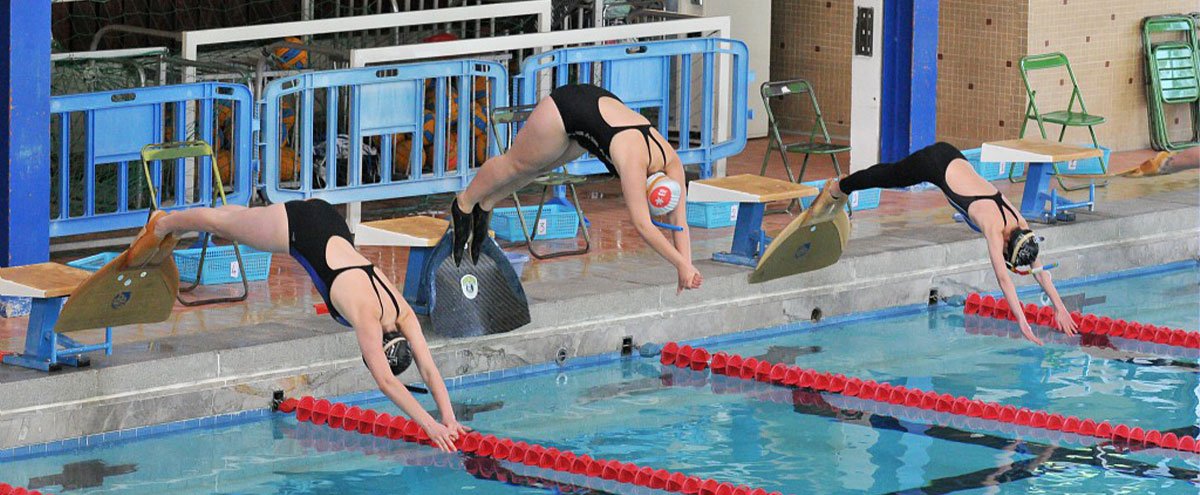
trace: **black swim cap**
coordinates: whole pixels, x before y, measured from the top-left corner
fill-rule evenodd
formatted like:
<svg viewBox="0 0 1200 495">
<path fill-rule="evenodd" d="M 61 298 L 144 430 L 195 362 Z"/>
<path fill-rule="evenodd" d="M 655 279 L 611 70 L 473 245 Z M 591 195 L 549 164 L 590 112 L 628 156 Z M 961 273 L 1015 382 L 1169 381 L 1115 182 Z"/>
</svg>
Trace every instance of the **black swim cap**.
<svg viewBox="0 0 1200 495">
<path fill-rule="evenodd" d="M 394 376 L 398 376 L 406 370 L 412 363 L 412 356 L 411 349 L 407 341 L 400 331 L 384 333 L 382 341 L 384 353 L 388 361 L 389 367 Z"/>
<path fill-rule="evenodd" d="M 1018 228 L 1011 233 L 1006 243 L 1004 253 L 1007 267 L 1011 270 L 1015 270 L 1018 266 L 1029 266 L 1037 259 L 1039 252 L 1039 244 L 1040 238 L 1034 234 L 1032 230 Z"/>
</svg>

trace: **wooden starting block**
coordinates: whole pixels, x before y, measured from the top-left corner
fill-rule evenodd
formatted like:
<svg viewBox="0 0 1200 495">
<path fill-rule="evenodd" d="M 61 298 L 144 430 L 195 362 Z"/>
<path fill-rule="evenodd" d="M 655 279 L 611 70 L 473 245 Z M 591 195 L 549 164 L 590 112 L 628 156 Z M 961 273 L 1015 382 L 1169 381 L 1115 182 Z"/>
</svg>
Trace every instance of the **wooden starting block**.
<svg viewBox="0 0 1200 495">
<path fill-rule="evenodd" d="M 430 302 L 425 292 L 420 290 L 420 286 L 425 267 L 431 253 L 448 229 L 449 220 L 427 216 L 412 216 L 407 217 L 374 221 L 357 224 L 355 231 L 355 243 L 360 246 L 385 246 L 410 248 L 403 291 L 403 295 L 416 313 L 429 315 Z"/>
<path fill-rule="evenodd" d="M 816 188 L 787 181 L 748 174 L 694 181 L 688 185 L 688 202 L 740 202 L 731 250 L 727 252 L 715 253 L 712 259 L 722 262 L 754 267 L 758 265 L 759 259 L 771 241 L 761 227 L 766 203 L 816 196 L 820 191 Z"/>
<path fill-rule="evenodd" d="M 1027 163 L 1027 178 L 1021 202 L 1021 214 L 1029 221 L 1044 223 L 1052 223 L 1058 221 L 1074 221 L 1074 215 L 1068 211 L 1084 207 L 1093 212 L 1095 205 L 1095 184 L 1088 186 L 1088 201 L 1072 202 L 1058 195 L 1057 191 L 1050 186 L 1055 162 L 1067 162 L 1103 156 L 1101 150 L 1039 139 L 1016 139 L 983 144 L 980 159 L 985 162 Z"/>
<path fill-rule="evenodd" d="M 112 335 L 111 326 L 106 326 L 106 336 L 103 344 L 83 345 L 70 338 L 55 331 L 65 298 L 71 295 L 82 284 L 92 276 L 91 272 L 55 263 L 41 263 L 16 267 L 0 268 L 0 295 L 32 298 L 31 310 L 23 353 L 4 356 L 3 363 L 47 371 L 58 370 L 62 365 L 77 366 L 87 366 L 91 362 L 81 354 L 103 350 L 107 355 L 112 353 Z"/>
</svg>

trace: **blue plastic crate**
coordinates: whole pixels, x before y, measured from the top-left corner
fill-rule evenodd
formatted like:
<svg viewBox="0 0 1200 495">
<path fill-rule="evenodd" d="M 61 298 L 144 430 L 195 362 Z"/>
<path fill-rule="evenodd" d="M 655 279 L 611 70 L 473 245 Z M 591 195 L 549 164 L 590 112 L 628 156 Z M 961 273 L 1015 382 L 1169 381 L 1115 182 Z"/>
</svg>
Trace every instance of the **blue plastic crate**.
<svg viewBox="0 0 1200 495">
<path fill-rule="evenodd" d="M 247 246 L 239 246 L 244 267 L 238 265 L 233 246 L 217 246 L 208 248 L 204 258 L 203 270 L 200 276 L 200 285 L 214 285 L 241 282 L 243 269 L 248 281 L 262 281 L 268 279 L 272 253 L 256 250 Z M 176 250 L 174 256 L 182 282 L 195 283 L 197 267 L 200 260 L 201 248 Z"/>
<path fill-rule="evenodd" d="M 531 234 L 536 233 L 535 239 L 562 239 L 573 238 L 577 235 L 579 219 L 575 209 L 555 204 L 546 204 L 537 225 L 533 224 L 537 214 L 538 206 L 521 206 L 521 214 Z M 497 238 L 507 241 L 522 241 L 526 238 L 521 231 L 521 221 L 517 218 L 516 207 L 494 208 L 490 226 Z"/>
<path fill-rule="evenodd" d="M 505 251 L 505 255 L 512 266 L 518 278 L 522 277 L 524 269 L 530 259 L 530 257 L 521 253 Z"/>
<path fill-rule="evenodd" d="M 855 211 L 874 209 L 878 207 L 881 199 L 881 189 L 877 188 L 856 191 L 850 194 L 849 201 L 850 208 Z M 821 191 L 827 180 L 818 180 L 802 182 L 802 184 L 814 187 Z M 802 207 L 806 209 L 810 207 L 816 196 L 800 198 Z"/>
<path fill-rule="evenodd" d="M 1100 175 L 1104 173 L 1100 158 L 1091 158 L 1072 162 L 1059 162 L 1058 167 L 1065 175 Z M 1102 150 L 1104 163 L 1110 163 L 1111 149 L 1101 146 L 1100 149 Z M 1090 144 L 1082 144 L 1078 146 L 1090 148 L 1095 148 Z"/>
<path fill-rule="evenodd" d="M 97 271 L 120 254 L 116 252 L 103 252 L 66 263 L 69 266 L 93 272 Z"/>
<path fill-rule="evenodd" d="M 687 222 L 689 226 L 710 229 L 727 227 L 735 224 L 738 211 L 738 202 L 688 202 L 687 207 Z"/>
<path fill-rule="evenodd" d="M 868 210 L 878 208 L 881 200 L 881 188 L 873 188 L 852 192 L 849 197 L 849 202 L 850 208 L 854 211 Z"/>
<path fill-rule="evenodd" d="M 986 180 L 991 181 L 1009 178 L 1010 172 L 1010 166 L 1016 170 L 1012 172 L 1014 177 L 1019 177 L 1023 175 L 1025 164 L 1021 163 L 1010 164 L 1006 162 L 981 162 L 981 148 L 974 148 L 962 152 L 967 159 L 978 174 Z"/>
</svg>

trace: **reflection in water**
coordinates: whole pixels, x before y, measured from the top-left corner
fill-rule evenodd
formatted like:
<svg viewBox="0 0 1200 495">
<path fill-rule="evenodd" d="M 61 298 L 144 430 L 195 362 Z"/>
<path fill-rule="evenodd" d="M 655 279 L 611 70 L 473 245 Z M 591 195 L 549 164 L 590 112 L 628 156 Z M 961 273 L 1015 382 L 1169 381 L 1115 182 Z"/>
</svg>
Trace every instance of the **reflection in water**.
<svg viewBox="0 0 1200 495">
<path fill-rule="evenodd" d="M 38 489 L 55 486 L 61 486 L 63 490 L 72 490 L 103 486 L 106 477 L 132 473 L 137 471 L 137 466 L 133 464 L 128 464 L 108 466 L 104 461 L 97 459 L 86 461 L 63 465 L 61 474 L 36 477 L 31 479 L 29 485 L 29 489 Z"/>
<path fill-rule="evenodd" d="M 484 412 L 497 411 L 504 407 L 504 401 L 491 401 L 479 404 L 473 403 L 453 402 L 452 407 L 456 418 L 460 421 L 469 421 L 473 420 L 476 414 Z"/>
</svg>

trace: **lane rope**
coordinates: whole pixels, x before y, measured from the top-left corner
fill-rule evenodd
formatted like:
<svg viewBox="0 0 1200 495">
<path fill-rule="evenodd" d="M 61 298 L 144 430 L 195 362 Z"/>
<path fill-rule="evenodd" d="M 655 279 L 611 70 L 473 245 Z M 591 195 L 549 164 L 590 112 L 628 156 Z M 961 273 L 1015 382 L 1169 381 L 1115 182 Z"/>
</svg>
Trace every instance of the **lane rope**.
<svg viewBox="0 0 1200 495">
<path fill-rule="evenodd" d="M 29 490 L 23 487 L 15 487 L 5 483 L 0 483 L 0 495 L 43 495 L 43 493 L 36 490 Z"/>
<path fill-rule="evenodd" d="M 781 495 L 761 488 L 754 488 L 686 475 L 682 473 L 642 466 L 610 459 L 594 459 L 586 454 L 580 455 L 573 452 L 473 431 L 457 439 L 455 446 L 464 452 L 501 461 L 509 461 L 551 470 L 607 480 L 688 495 Z M 367 435 L 433 446 L 426 432 L 416 423 L 406 418 L 312 397 L 306 396 L 299 399 L 289 398 L 280 403 L 278 411 L 285 413 L 295 413 L 297 420 Z"/>
<path fill-rule="evenodd" d="M 1069 313 L 1081 333 L 1110 336 L 1153 343 L 1195 349 L 1200 349 L 1200 332 L 1190 331 L 1123 320 L 1095 314 L 1085 314 L 1077 311 Z M 1001 320 L 1016 321 L 1006 299 L 972 292 L 966 299 L 964 315 L 976 315 Z M 1057 328 L 1054 307 L 1029 303 L 1023 306 L 1023 311 L 1029 324 Z"/>
<path fill-rule="evenodd" d="M 773 384 L 833 393 L 856 398 L 1005 423 L 1098 438 L 1118 443 L 1137 444 L 1191 453 L 1200 453 L 1200 444 L 1195 437 L 1162 432 L 1125 424 L 1070 416 L 946 394 L 867 380 L 779 363 L 774 363 L 723 352 L 711 353 L 707 349 L 670 342 L 663 346 L 660 363 L 699 371 L 709 367 L 712 373 Z"/>
</svg>

